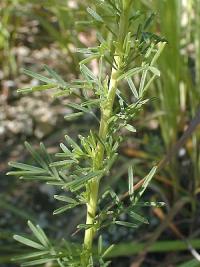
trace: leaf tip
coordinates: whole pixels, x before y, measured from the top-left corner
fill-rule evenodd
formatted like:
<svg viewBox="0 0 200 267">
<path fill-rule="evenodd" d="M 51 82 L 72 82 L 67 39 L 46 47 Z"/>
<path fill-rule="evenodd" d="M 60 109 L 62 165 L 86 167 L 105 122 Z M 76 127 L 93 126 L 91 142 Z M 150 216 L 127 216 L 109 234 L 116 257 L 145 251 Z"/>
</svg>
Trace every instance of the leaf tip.
<svg viewBox="0 0 200 267">
<path fill-rule="evenodd" d="M 18 239 L 19 236 L 15 234 L 14 236 L 13 234 L 13 239 L 15 240 L 19 240 Z"/>
</svg>

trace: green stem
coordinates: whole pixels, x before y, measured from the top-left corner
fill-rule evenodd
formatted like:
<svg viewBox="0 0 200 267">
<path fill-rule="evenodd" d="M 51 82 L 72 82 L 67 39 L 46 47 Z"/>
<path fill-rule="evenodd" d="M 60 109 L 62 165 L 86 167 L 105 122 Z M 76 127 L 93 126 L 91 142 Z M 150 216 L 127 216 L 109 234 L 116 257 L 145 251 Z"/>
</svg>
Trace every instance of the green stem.
<svg viewBox="0 0 200 267">
<path fill-rule="evenodd" d="M 119 34 L 118 39 L 119 47 L 117 51 L 115 51 L 118 56 L 115 56 L 115 60 L 117 64 L 117 71 L 114 67 L 112 70 L 108 91 L 107 98 L 101 108 L 101 118 L 99 132 L 99 136 L 101 140 L 105 141 L 107 137 L 108 131 L 108 121 L 112 115 L 113 111 L 113 106 L 115 98 L 118 83 L 117 78 L 120 72 L 121 66 L 123 62 L 123 47 L 124 39 L 128 31 L 129 16 L 130 6 L 132 1 L 128 0 L 123 0 L 123 10 L 120 17 L 119 28 Z M 89 197 L 87 205 L 87 215 L 86 224 L 93 224 L 95 217 L 96 213 L 98 196 L 99 188 L 99 182 L 100 178 L 97 177 L 91 180 L 87 187 L 87 192 L 89 193 Z M 96 228 L 93 226 L 85 231 L 84 246 L 87 252 L 87 257 L 86 262 L 88 263 L 92 248 L 93 240 L 96 233 Z M 96 155 L 94 164 L 93 168 L 96 170 L 101 169 L 103 165 L 104 153 L 104 146 L 99 142 L 96 149 Z"/>
<path fill-rule="evenodd" d="M 99 137 L 103 140 L 105 140 L 107 135 L 108 129 L 108 120 L 111 116 L 113 109 L 113 105 L 115 97 L 115 94 L 117 86 L 117 81 L 116 76 L 117 72 L 114 68 L 112 71 L 109 88 L 107 101 L 101 111 L 101 118 L 99 132 Z M 93 224 L 96 213 L 97 202 L 98 198 L 99 184 L 99 178 L 97 177 L 90 182 L 87 187 L 87 192 L 89 192 L 89 197 L 87 205 L 87 215 L 86 224 Z M 92 246 L 94 236 L 96 231 L 95 227 L 91 227 L 85 231 L 84 245 L 86 250 L 90 253 Z M 101 168 L 103 164 L 104 152 L 104 148 L 102 144 L 98 143 L 96 151 L 96 156 L 94 169 L 96 170 L 101 169 Z"/>
</svg>

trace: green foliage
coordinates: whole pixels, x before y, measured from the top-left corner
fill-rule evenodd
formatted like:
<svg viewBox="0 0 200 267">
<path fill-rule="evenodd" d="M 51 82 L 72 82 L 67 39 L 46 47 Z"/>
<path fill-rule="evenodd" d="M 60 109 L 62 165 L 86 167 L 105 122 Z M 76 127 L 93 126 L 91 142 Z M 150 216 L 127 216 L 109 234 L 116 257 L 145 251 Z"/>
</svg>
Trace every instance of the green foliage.
<svg viewBox="0 0 200 267">
<path fill-rule="evenodd" d="M 16 175 L 23 179 L 44 181 L 59 188 L 62 195 L 55 195 L 56 200 L 67 203 L 54 211 L 55 216 L 79 205 L 87 205 L 86 223 L 77 225 L 78 230 L 86 231 L 83 244 L 63 251 L 63 247 L 54 247 L 39 226 L 35 226 L 29 221 L 28 225 L 37 241 L 21 236 L 13 236 L 16 240 L 39 251 L 22 257 L 23 266 L 43 264 L 50 261 L 56 261 L 61 267 L 68 266 L 103 266 L 108 266 L 109 262 L 104 261 L 104 259 L 113 246 L 102 252 L 102 238 L 99 239 L 99 249 L 97 254 L 93 248 L 93 240 L 96 234 L 104 228 L 114 224 L 120 227 L 130 227 L 137 228 L 141 224 L 148 224 L 148 220 L 134 210 L 136 206 L 162 206 L 164 203 L 142 202 L 141 198 L 158 168 L 154 167 L 145 178 L 141 188 L 137 190 L 133 190 L 134 181 L 132 168 L 129 168 L 128 175 L 129 201 L 125 204 L 111 188 L 99 195 L 99 187 L 103 178 L 109 175 L 111 168 L 117 157 L 117 150 L 122 140 L 119 136 L 120 130 L 124 128 L 134 133 L 136 129 L 131 124 L 143 107 L 149 100 L 146 96 L 146 92 L 156 77 L 160 76 L 160 71 L 154 66 L 165 45 L 165 40 L 147 30 L 152 20 L 153 14 L 144 21 L 136 22 L 140 17 L 140 12 L 134 12 L 132 1 L 123 0 L 119 1 L 108 1 L 104 2 L 99 0 L 96 4 L 96 11 L 88 6 L 87 10 L 92 19 L 91 24 L 100 25 L 109 32 L 110 38 L 103 34 L 98 33 L 99 46 L 79 49 L 77 51 L 83 53 L 89 57 L 80 62 L 80 71 L 82 75 L 82 79 L 66 82 L 53 70 L 44 65 L 48 77 L 26 70 L 26 74 L 39 80 L 44 84 L 34 87 L 17 90 L 19 92 L 26 93 L 51 89 L 55 89 L 54 96 L 74 96 L 78 97 L 79 104 L 71 102 L 67 105 L 79 112 L 70 116 L 70 119 L 88 112 L 95 118 L 100 131 L 93 130 L 86 136 L 79 135 L 77 143 L 66 134 L 65 138 L 67 144 L 60 143 L 61 152 L 57 153 L 54 158 L 49 155 L 44 145 L 40 144 L 39 150 L 35 150 L 28 142 L 24 144 L 38 166 L 32 166 L 20 163 L 9 162 L 16 170 L 9 172 L 10 175 Z M 99 74 L 95 75 L 88 64 L 94 59 L 98 61 L 99 67 Z M 123 83 L 128 84 L 133 95 L 133 99 L 126 99 L 123 88 Z M 131 221 L 121 221 L 121 214 L 127 214 Z M 100 110 L 100 117 L 95 114 L 96 109 Z M 138 85 L 134 84 L 135 76 L 139 81 Z M 105 202 L 109 202 L 108 206 Z"/>
<path fill-rule="evenodd" d="M 199 265 L 199 261 L 195 259 L 188 261 L 180 265 L 177 266 L 179 267 L 198 267 Z"/>
<path fill-rule="evenodd" d="M 159 68 L 163 74 L 160 80 L 156 80 L 155 86 L 156 92 L 160 100 L 153 103 L 155 107 L 156 112 L 163 112 L 162 116 L 159 116 L 159 123 L 163 140 L 167 150 L 176 142 L 181 132 L 184 132 L 185 123 L 194 117 L 199 107 L 200 67 L 199 61 L 200 59 L 200 29 L 199 24 L 200 4 L 198 0 L 184 1 L 175 0 L 173 1 L 164 1 L 157 0 L 153 1 L 142 1 L 146 4 L 139 4 L 143 10 L 146 6 L 150 7 L 152 11 L 158 13 L 158 22 L 161 34 L 167 38 L 169 46 L 164 52 L 158 64 Z M 192 141 L 192 148 L 187 150 L 193 163 L 194 172 L 190 180 L 194 180 L 195 185 L 194 192 L 199 187 L 200 181 L 199 179 L 200 175 L 200 152 L 198 146 L 200 140 L 198 134 L 193 134 Z M 177 198 L 178 189 L 181 184 L 180 172 L 175 170 L 180 169 L 179 162 L 174 161 L 175 168 L 170 168 L 170 174 L 173 180 L 174 190 Z"/>
<path fill-rule="evenodd" d="M 22 236 L 16 235 L 14 235 L 14 239 L 19 242 L 33 249 L 39 250 L 38 252 L 34 252 L 25 254 L 24 255 L 16 256 L 16 257 L 12 259 L 16 261 L 21 261 L 23 262 L 22 266 L 33 266 L 56 260 L 59 260 L 59 257 L 51 244 L 49 240 L 43 231 L 38 225 L 36 226 L 33 225 L 32 222 L 28 221 L 28 225 L 33 234 L 36 241 L 33 240 Z"/>
</svg>

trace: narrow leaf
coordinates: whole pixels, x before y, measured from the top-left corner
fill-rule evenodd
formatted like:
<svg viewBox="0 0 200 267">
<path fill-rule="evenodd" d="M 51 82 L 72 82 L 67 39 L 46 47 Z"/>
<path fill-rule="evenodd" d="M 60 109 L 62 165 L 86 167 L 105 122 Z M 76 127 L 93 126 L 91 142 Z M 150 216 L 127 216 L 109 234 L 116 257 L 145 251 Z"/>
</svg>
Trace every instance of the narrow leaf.
<svg viewBox="0 0 200 267">
<path fill-rule="evenodd" d="M 102 255 L 102 258 L 106 257 L 112 250 L 114 247 L 114 245 L 110 245 L 104 252 Z"/>
<path fill-rule="evenodd" d="M 67 106 L 71 107 L 80 111 L 86 112 L 84 113 L 90 112 L 90 110 L 84 107 L 79 104 L 73 103 L 68 103 Z"/>
<path fill-rule="evenodd" d="M 62 143 L 61 142 L 60 146 L 64 153 L 71 155 L 72 155 L 71 151 Z"/>
<path fill-rule="evenodd" d="M 43 264 L 54 261 L 55 260 L 57 259 L 55 258 L 46 258 L 44 259 L 40 259 L 32 261 L 31 261 L 21 264 L 22 267 L 30 266 L 34 266 Z"/>
<path fill-rule="evenodd" d="M 27 246 L 35 248 L 40 250 L 44 250 L 44 246 L 43 246 L 40 244 L 36 243 L 36 242 L 26 238 L 22 236 L 16 235 L 14 235 L 13 238 L 17 241 Z"/>
<path fill-rule="evenodd" d="M 137 202 L 141 197 L 149 184 L 155 173 L 157 169 L 157 166 L 155 166 L 155 168 L 154 166 L 146 177 L 145 176 L 144 182 L 140 189 L 135 198 L 135 203 L 137 203 Z"/>
<path fill-rule="evenodd" d="M 147 19 L 145 23 L 143 28 L 144 30 L 149 27 L 155 16 L 155 14 L 153 13 L 151 14 L 150 15 Z"/>
<path fill-rule="evenodd" d="M 78 205 L 76 204 L 69 204 L 64 206 L 63 206 L 55 210 L 54 209 L 53 215 L 56 215 L 64 212 L 75 207 L 76 206 Z"/>
<path fill-rule="evenodd" d="M 54 162 L 49 165 L 51 167 L 65 166 L 66 164 L 66 166 L 70 165 L 74 163 L 77 163 L 77 161 L 73 160 L 64 160 L 62 161 Z"/>
<path fill-rule="evenodd" d="M 72 148 L 76 149 L 81 153 L 83 153 L 81 149 L 76 143 L 77 142 L 74 142 L 72 138 L 71 138 L 67 135 L 65 135 L 65 138 L 66 140 Z"/>
<path fill-rule="evenodd" d="M 132 196 L 134 192 L 134 189 L 133 184 L 134 183 L 133 179 L 134 181 L 133 176 L 133 170 L 132 166 L 129 166 L 128 171 L 129 185 L 129 195 Z"/>
<path fill-rule="evenodd" d="M 104 22 L 101 16 L 96 13 L 96 11 L 95 11 L 89 7 L 88 6 L 87 11 L 96 21 L 100 22 Z"/>
<path fill-rule="evenodd" d="M 149 224 L 148 220 L 142 216 L 132 211 L 128 214 L 131 216 L 131 217 L 140 222 L 145 224 Z"/>
<path fill-rule="evenodd" d="M 42 173 L 46 172 L 44 169 L 30 165 L 25 164 L 21 163 L 13 162 L 9 162 L 8 165 L 19 169 L 26 170 L 30 171 L 34 173 Z"/>
<path fill-rule="evenodd" d="M 40 74 L 38 74 L 30 70 L 24 69 L 23 72 L 25 74 L 31 76 L 31 77 L 46 83 L 52 83 L 53 81 L 53 80 L 46 77 Z"/>
<path fill-rule="evenodd" d="M 75 191 L 79 189 L 84 186 L 86 182 L 87 182 L 91 179 L 97 177 L 102 174 L 102 171 L 95 171 L 97 172 L 92 172 L 82 177 L 75 179 L 75 180 L 68 183 L 67 183 L 65 187 L 67 188 L 68 187 L 73 191 Z"/>
<path fill-rule="evenodd" d="M 129 78 L 131 77 L 127 78 L 127 81 L 130 88 L 132 92 L 136 99 L 140 98 L 139 97 L 137 90 L 131 78 Z"/>
<path fill-rule="evenodd" d="M 36 258 L 49 254 L 49 251 L 41 251 L 39 252 L 35 252 L 19 255 L 21 256 L 16 256 L 12 258 L 12 261 L 16 261 L 23 260 L 27 259 Z"/>
<path fill-rule="evenodd" d="M 124 126 L 126 127 L 125 128 L 131 132 L 135 133 L 136 131 L 135 127 L 131 126 L 133 125 L 128 124 Z"/>
<path fill-rule="evenodd" d="M 131 228 L 136 228 L 139 226 L 137 225 L 129 222 L 121 221 L 115 221 L 114 223 L 118 225 L 119 225 Z"/>
<path fill-rule="evenodd" d="M 11 171 L 7 173 L 7 175 L 22 176 L 35 176 L 39 174 L 46 174 L 47 173 L 44 169 L 43 173 L 34 172 L 30 171 Z"/>
<path fill-rule="evenodd" d="M 37 238 L 44 247 L 48 248 L 50 243 L 49 242 L 47 238 L 42 229 L 38 226 L 37 227 L 33 225 L 34 224 L 30 221 L 28 221 L 28 225 L 31 230 L 36 238 Z"/>
<path fill-rule="evenodd" d="M 123 79 L 127 79 L 131 77 L 136 74 L 138 74 L 144 70 L 145 68 L 146 70 L 146 66 L 144 67 L 138 67 L 134 68 L 119 76 L 117 80 L 119 81 Z"/>
<path fill-rule="evenodd" d="M 54 179 L 56 178 L 49 175 L 50 176 L 41 176 L 37 175 L 36 177 L 36 175 L 34 176 L 29 174 L 29 175 L 24 176 L 26 175 L 24 175 L 20 176 L 20 179 L 25 180 L 29 180 L 44 181 L 54 181 L 58 179 Z"/>
<path fill-rule="evenodd" d="M 36 152 L 31 145 L 27 142 L 25 142 L 25 146 L 26 148 L 35 160 L 38 164 L 39 162 L 39 166 L 40 164 L 44 169 L 49 170 L 48 165 L 42 158 L 39 154 L 39 153 Z"/>
<path fill-rule="evenodd" d="M 81 64 L 80 67 L 80 69 L 84 76 L 88 79 L 88 78 L 92 79 L 92 81 L 98 82 L 98 80 L 91 70 L 88 69 L 90 68 L 88 68 L 83 64 Z"/>
<path fill-rule="evenodd" d="M 161 43 L 160 42 L 158 50 L 154 56 L 151 63 L 151 66 L 153 66 L 156 62 L 160 56 L 164 49 L 167 43 L 165 42 Z"/>
<path fill-rule="evenodd" d="M 146 76 L 147 78 L 148 69 L 145 69 L 142 74 L 141 81 L 140 79 L 139 92 L 139 97 L 142 97 L 143 95 L 144 90 L 145 86 Z"/>
<path fill-rule="evenodd" d="M 65 115 L 64 118 L 64 119 L 69 120 L 73 120 L 78 118 L 84 114 L 83 112 L 76 112 L 78 113 L 73 113 Z"/>
<path fill-rule="evenodd" d="M 165 206 L 165 203 L 163 202 L 138 202 L 134 205 L 144 207 L 161 207 Z"/>
<path fill-rule="evenodd" d="M 72 198 L 68 197 L 69 196 L 58 195 L 54 195 L 54 198 L 63 202 L 72 203 L 70 204 L 75 204 L 78 202 Z"/>
<path fill-rule="evenodd" d="M 46 65 L 44 65 L 45 70 L 49 73 L 52 77 L 53 78 L 61 85 L 64 87 L 67 86 L 67 83 L 62 79 L 60 75 L 59 75 L 53 70 Z"/>
<path fill-rule="evenodd" d="M 27 88 L 18 89 L 17 92 L 20 93 L 25 93 L 23 94 L 27 93 L 39 91 L 42 91 L 55 88 L 58 86 L 54 83 L 50 83 L 52 84 L 41 85 Z"/>
<path fill-rule="evenodd" d="M 150 66 L 149 69 L 153 74 L 160 77 L 160 72 L 157 68 Z"/>
<path fill-rule="evenodd" d="M 98 255 L 101 255 L 102 254 L 103 246 L 103 240 L 102 235 L 100 235 L 98 241 Z"/>
</svg>

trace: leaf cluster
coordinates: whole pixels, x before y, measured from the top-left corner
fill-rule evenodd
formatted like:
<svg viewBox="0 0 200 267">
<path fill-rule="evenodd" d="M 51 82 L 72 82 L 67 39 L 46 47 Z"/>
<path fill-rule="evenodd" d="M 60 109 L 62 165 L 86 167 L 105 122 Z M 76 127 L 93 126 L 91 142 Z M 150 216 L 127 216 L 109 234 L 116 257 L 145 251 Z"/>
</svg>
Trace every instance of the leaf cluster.
<svg viewBox="0 0 200 267">
<path fill-rule="evenodd" d="M 99 183 L 102 178 L 109 174 L 111 168 L 117 157 L 117 150 L 122 140 L 119 136 L 120 130 L 124 128 L 134 133 L 136 129 L 131 123 L 149 99 L 145 98 L 146 92 L 156 77 L 161 75 L 155 64 L 165 45 L 165 40 L 147 30 L 153 18 L 153 14 L 141 23 L 140 19 L 142 14 L 131 11 L 128 23 L 127 32 L 121 32 L 120 26 L 120 19 L 123 15 L 123 1 L 104 0 L 96 0 L 96 11 L 88 6 L 87 11 L 92 19 L 89 23 L 97 24 L 108 31 L 108 35 L 97 33 L 99 44 L 95 47 L 77 49 L 77 52 L 82 53 L 87 57 L 80 62 L 81 78 L 66 83 L 60 75 L 46 65 L 44 67 L 49 77 L 27 70 L 23 71 L 28 75 L 39 80 L 43 85 L 18 90 L 18 92 L 25 93 L 50 89 L 55 89 L 54 97 L 69 96 L 74 96 L 80 101 L 67 103 L 75 112 L 64 117 L 71 120 L 86 113 L 91 115 L 99 125 L 100 120 L 97 109 L 106 122 L 108 129 L 103 137 L 97 132 L 91 130 L 87 136 L 79 135 L 77 143 L 69 135 L 65 136 L 66 143 L 60 143 L 61 152 L 56 153 L 55 157 L 50 156 L 42 143 L 37 151 L 27 141 L 25 145 L 38 166 L 21 163 L 10 162 L 9 164 L 16 169 L 7 174 L 14 175 L 26 180 L 37 180 L 44 181 L 59 188 L 62 194 L 53 196 L 63 204 L 53 212 L 57 215 L 80 205 L 87 205 L 91 194 L 89 185 L 92 180 Z M 147 224 L 148 220 L 135 211 L 135 207 L 162 206 L 164 203 L 144 202 L 140 199 L 157 170 L 154 166 L 146 177 L 140 189 L 134 193 L 133 186 L 134 180 L 132 167 L 128 171 L 129 203 L 124 204 L 112 189 L 107 190 L 101 195 L 96 216 L 92 224 L 79 224 L 76 228 L 86 230 L 92 228 L 97 232 L 110 225 L 116 225 L 136 228 L 141 224 Z M 85 266 L 85 260 L 87 252 L 84 247 L 79 249 L 74 256 L 69 247 L 67 256 L 54 248 L 40 227 L 36 227 L 29 222 L 29 226 L 38 242 L 19 236 L 15 236 L 16 240 L 40 251 L 20 259 L 34 259 L 33 261 L 25 262 L 24 266 L 41 264 L 55 260 L 61 267 L 68 266 Z M 102 241 L 100 237 L 98 256 L 90 256 L 88 267 L 94 265 L 96 261 L 103 267 L 109 265 L 104 260 L 106 252 L 102 250 Z M 113 71 L 115 72 L 114 80 L 117 85 L 115 104 L 115 108 L 110 111 L 110 84 L 112 83 Z M 98 75 L 94 74 L 89 65 L 94 59 L 98 62 L 99 70 Z M 132 101 L 126 98 L 124 84 L 129 86 L 132 96 Z M 122 221 L 121 216 L 125 212 L 131 221 Z M 119 32 L 119 36 L 116 36 L 115 32 Z M 136 29 L 135 33 L 132 29 Z"/>
</svg>

